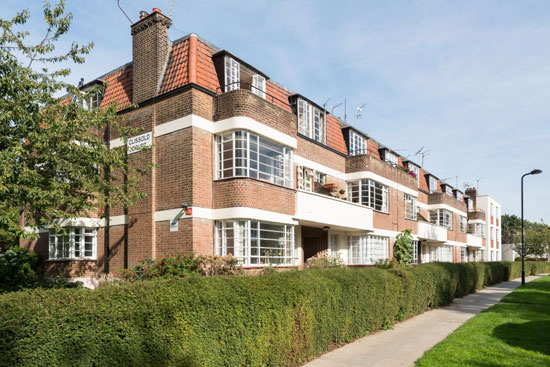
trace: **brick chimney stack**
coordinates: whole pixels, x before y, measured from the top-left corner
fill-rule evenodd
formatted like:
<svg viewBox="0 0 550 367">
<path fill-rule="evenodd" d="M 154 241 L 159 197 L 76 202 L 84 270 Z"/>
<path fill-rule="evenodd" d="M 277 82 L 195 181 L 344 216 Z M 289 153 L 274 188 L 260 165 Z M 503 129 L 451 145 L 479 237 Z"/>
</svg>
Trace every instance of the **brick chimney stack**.
<svg viewBox="0 0 550 367">
<path fill-rule="evenodd" d="M 168 56 L 170 48 L 167 31 L 171 24 L 171 19 L 161 13 L 160 9 L 154 8 L 151 15 L 144 11 L 140 11 L 140 20 L 131 26 L 131 32 L 133 43 L 133 103 L 140 103 L 157 95 L 158 90 L 163 72 Z"/>
<path fill-rule="evenodd" d="M 477 191 L 475 187 L 470 187 L 466 189 L 465 194 L 471 198 L 473 202 L 473 207 L 476 208 L 478 207 L 476 205 Z"/>
</svg>

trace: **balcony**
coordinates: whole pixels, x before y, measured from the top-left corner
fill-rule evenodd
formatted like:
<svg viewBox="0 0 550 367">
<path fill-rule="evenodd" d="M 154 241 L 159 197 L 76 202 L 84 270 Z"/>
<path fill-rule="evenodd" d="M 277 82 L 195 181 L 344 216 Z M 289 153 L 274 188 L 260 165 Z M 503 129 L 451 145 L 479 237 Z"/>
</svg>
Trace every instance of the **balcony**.
<svg viewBox="0 0 550 367">
<path fill-rule="evenodd" d="M 437 242 L 447 242 L 447 229 L 443 227 L 435 225 L 431 223 L 427 222 L 420 221 L 416 224 L 418 224 L 418 232 L 417 236 L 421 239 Z"/>
<path fill-rule="evenodd" d="M 465 213 L 467 212 L 467 207 L 465 203 L 458 200 L 454 197 L 446 194 L 447 193 L 433 193 L 428 195 L 428 204 L 433 205 L 442 204 L 450 206 Z"/>
<path fill-rule="evenodd" d="M 214 100 L 214 120 L 217 121 L 228 119 L 234 117 L 247 117 L 259 122 L 283 133 L 294 137 L 297 133 L 297 123 L 296 116 L 291 112 L 287 102 L 282 101 L 264 92 L 265 98 L 258 95 L 247 89 L 237 89 L 232 91 L 227 92 L 217 95 Z M 283 103 L 286 103 L 287 109 L 280 107 Z M 240 83 L 243 88 L 246 83 Z"/>
<path fill-rule="evenodd" d="M 466 242 L 467 242 L 468 247 L 482 248 L 482 243 L 483 242 L 482 237 L 471 234 L 467 234 Z"/>
<path fill-rule="evenodd" d="M 352 231 L 373 231 L 373 212 L 370 208 L 336 198 L 320 194 L 298 190 L 296 193 L 296 212 L 295 217 L 302 225 L 306 225 L 314 227 L 320 227 L 328 226 L 335 230 Z"/>
<path fill-rule="evenodd" d="M 346 173 L 348 174 L 358 172 L 368 171 L 376 174 L 390 180 L 414 190 L 417 190 L 418 185 L 417 178 L 406 172 L 398 166 L 394 166 L 369 154 L 348 156 L 346 159 Z"/>
<path fill-rule="evenodd" d="M 486 221 L 486 213 L 482 210 L 476 210 L 472 211 L 469 211 L 468 214 L 468 220 L 479 220 Z"/>
</svg>

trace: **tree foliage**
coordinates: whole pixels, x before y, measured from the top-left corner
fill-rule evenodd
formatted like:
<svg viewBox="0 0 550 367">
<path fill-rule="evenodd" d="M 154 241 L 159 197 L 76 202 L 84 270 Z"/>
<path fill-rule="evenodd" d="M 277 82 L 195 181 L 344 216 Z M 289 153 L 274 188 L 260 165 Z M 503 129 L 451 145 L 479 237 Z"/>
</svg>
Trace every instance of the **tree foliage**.
<svg viewBox="0 0 550 367">
<path fill-rule="evenodd" d="M 401 233 L 397 235 L 394 245 L 394 250 L 393 255 L 396 260 L 401 264 L 406 265 L 410 265 L 413 259 L 413 240 L 410 229 L 406 229 Z"/>
<path fill-rule="evenodd" d="M 525 219 L 524 224 L 524 233 L 525 255 L 540 258 L 548 258 L 550 251 L 550 226 L 543 223 L 532 222 Z M 512 243 L 516 251 L 521 255 L 521 218 L 515 215 L 502 215 L 502 243 Z"/>
<path fill-rule="evenodd" d="M 50 225 L 57 219 L 86 216 L 93 212 L 98 212 L 106 205 L 127 205 L 143 196 L 137 188 L 138 178 L 145 173 L 128 167 L 125 149 L 108 149 L 104 140 L 104 131 L 108 125 L 123 138 L 137 131 L 124 126 L 114 104 L 102 109 L 85 109 L 78 103 L 102 92 L 101 86 L 84 92 L 62 80 L 71 73 L 68 68 L 59 68 L 67 63 L 82 63 L 94 44 L 81 45 L 73 43 L 67 52 L 56 52 L 56 44 L 68 32 L 72 18 L 71 14 L 65 12 L 63 0 L 53 6 L 45 2 L 43 14 L 47 29 L 45 35 L 38 44 L 28 43 L 29 32 L 23 29 L 30 16 L 29 11 L 23 10 L 9 20 L 0 19 L 0 144 L 0 232 L 17 237 L 30 235 L 21 228 L 19 220 L 21 213 L 25 213 L 26 225 L 36 227 Z M 101 172 L 114 172 L 111 178 Z M 63 92 L 67 92 L 66 97 L 58 98 Z"/>
</svg>

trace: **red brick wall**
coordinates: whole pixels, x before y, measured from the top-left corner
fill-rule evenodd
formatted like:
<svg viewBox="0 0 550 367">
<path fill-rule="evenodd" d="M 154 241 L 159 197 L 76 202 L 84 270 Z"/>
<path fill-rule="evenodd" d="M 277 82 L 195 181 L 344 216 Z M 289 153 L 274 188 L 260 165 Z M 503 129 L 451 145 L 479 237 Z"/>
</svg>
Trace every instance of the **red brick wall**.
<svg viewBox="0 0 550 367">
<path fill-rule="evenodd" d="M 271 211 L 284 214 L 293 215 L 295 212 L 295 191 L 290 189 L 258 180 L 247 178 L 233 178 L 229 179 L 219 180 L 214 182 L 214 208 L 247 207 Z"/>
<path fill-rule="evenodd" d="M 321 146 L 305 139 L 301 137 L 298 137 L 297 142 L 297 147 L 295 154 L 307 159 L 323 165 L 341 172 L 345 172 L 346 158 L 338 154 L 328 150 Z"/>
</svg>

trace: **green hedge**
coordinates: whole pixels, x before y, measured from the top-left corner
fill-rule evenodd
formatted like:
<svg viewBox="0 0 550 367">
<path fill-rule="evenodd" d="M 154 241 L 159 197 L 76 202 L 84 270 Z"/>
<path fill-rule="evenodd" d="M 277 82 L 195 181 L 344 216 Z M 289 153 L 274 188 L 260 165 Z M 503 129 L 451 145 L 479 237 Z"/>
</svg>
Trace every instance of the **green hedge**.
<svg viewBox="0 0 550 367">
<path fill-rule="evenodd" d="M 399 320 L 422 312 L 428 307 L 439 307 L 478 288 L 520 276 L 519 264 L 506 262 L 456 264 L 434 263 L 414 267 L 385 270 L 377 268 L 332 268 L 238 277 L 198 277 L 176 280 L 143 281 L 121 286 L 105 286 L 93 291 L 83 289 L 37 290 L 9 293 L 0 297 L 0 366 L 281 366 L 298 365 L 338 344 L 356 339 Z M 550 263 L 527 263 L 528 274 L 550 272 Z"/>
</svg>

